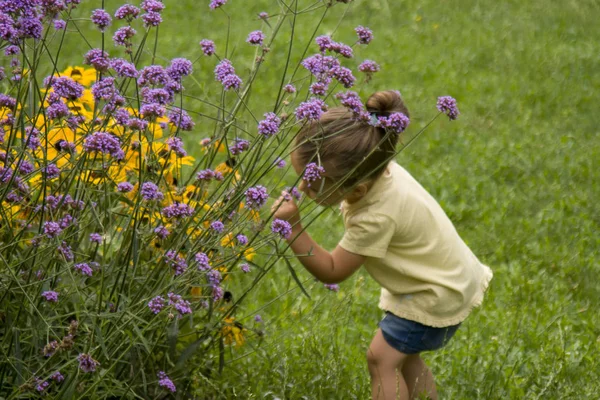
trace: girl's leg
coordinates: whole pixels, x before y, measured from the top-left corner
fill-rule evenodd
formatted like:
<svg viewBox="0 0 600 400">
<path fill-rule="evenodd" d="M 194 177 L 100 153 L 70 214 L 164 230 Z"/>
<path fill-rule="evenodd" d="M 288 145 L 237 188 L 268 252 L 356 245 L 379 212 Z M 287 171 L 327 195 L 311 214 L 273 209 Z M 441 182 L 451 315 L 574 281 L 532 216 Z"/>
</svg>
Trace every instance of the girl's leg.
<svg viewBox="0 0 600 400">
<path fill-rule="evenodd" d="M 419 354 L 413 354 L 408 356 L 403 364 L 401 371 L 407 386 L 409 397 L 411 399 L 418 399 L 420 395 L 426 395 L 428 399 L 434 400 L 438 399 L 434 378 L 432 373 L 420 356 Z"/>
<path fill-rule="evenodd" d="M 394 399 L 407 400 L 409 399 L 407 386 L 403 374 L 396 374 L 396 369 L 401 369 L 404 363 L 409 356 L 400 352 L 388 344 L 385 340 L 379 328 L 371 343 L 367 355 L 368 366 L 371 378 L 372 392 L 372 400 L 390 400 Z"/>
</svg>

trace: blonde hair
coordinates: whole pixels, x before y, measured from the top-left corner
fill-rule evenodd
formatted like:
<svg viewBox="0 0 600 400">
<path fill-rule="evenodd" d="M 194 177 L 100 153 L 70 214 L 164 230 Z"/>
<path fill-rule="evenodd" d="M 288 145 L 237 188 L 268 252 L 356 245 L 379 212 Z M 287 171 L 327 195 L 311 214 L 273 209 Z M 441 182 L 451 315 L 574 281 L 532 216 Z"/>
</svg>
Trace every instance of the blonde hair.
<svg viewBox="0 0 600 400">
<path fill-rule="evenodd" d="M 356 119 L 351 111 L 344 107 L 335 107 L 324 113 L 319 120 L 307 124 L 301 129 L 296 138 L 296 148 L 293 153 L 300 164 L 305 165 L 311 162 L 319 162 L 325 166 L 325 176 L 330 178 L 336 182 L 340 182 L 342 188 L 350 188 L 361 182 L 374 180 L 382 174 L 388 163 L 394 156 L 399 134 L 387 131 L 381 127 L 376 127 L 364 121 Z M 389 90 L 376 92 L 370 96 L 365 105 L 367 111 L 376 117 L 386 117 L 395 112 L 400 112 L 409 117 L 409 113 L 398 91 Z"/>
</svg>

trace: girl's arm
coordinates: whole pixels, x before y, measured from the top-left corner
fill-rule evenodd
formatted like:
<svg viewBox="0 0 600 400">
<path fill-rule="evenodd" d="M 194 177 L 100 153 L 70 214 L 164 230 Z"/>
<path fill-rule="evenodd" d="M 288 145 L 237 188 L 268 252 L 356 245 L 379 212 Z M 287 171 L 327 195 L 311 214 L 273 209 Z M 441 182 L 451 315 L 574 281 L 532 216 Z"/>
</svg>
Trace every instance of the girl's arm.
<svg viewBox="0 0 600 400">
<path fill-rule="evenodd" d="M 352 253 L 345 250 L 338 245 L 331 253 L 319 246 L 301 226 L 298 209 L 293 200 L 286 200 L 283 195 L 275 204 L 272 209 L 275 213 L 276 218 L 284 219 L 292 224 L 292 233 L 287 240 L 291 248 L 305 268 L 320 281 L 329 284 L 338 283 L 344 280 L 354 273 L 364 262 L 365 258 L 364 256 Z"/>
</svg>

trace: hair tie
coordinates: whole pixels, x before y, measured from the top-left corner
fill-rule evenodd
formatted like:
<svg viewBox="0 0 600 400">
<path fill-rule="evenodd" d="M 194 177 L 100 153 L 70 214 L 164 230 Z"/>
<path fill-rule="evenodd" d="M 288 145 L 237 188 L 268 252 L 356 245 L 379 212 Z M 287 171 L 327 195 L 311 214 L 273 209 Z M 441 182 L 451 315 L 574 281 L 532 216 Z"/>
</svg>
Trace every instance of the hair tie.
<svg viewBox="0 0 600 400">
<path fill-rule="evenodd" d="M 373 112 L 370 115 L 370 123 L 371 125 L 376 127 L 379 126 L 379 120 L 377 116 L 377 113 Z"/>
</svg>

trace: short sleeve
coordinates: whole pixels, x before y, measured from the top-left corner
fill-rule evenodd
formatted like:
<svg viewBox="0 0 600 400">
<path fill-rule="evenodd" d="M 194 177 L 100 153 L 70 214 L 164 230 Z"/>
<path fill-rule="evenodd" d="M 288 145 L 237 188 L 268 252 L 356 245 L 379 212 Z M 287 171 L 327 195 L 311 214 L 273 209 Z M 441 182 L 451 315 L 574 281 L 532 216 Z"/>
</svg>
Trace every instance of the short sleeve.
<svg viewBox="0 0 600 400">
<path fill-rule="evenodd" d="M 394 234 L 396 226 L 394 221 L 388 216 L 381 214 L 375 214 L 365 213 L 350 217 L 346 222 L 346 232 L 338 245 L 349 252 L 369 257 L 381 258 L 385 256 L 387 252 L 389 244 Z"/>
</svg>

